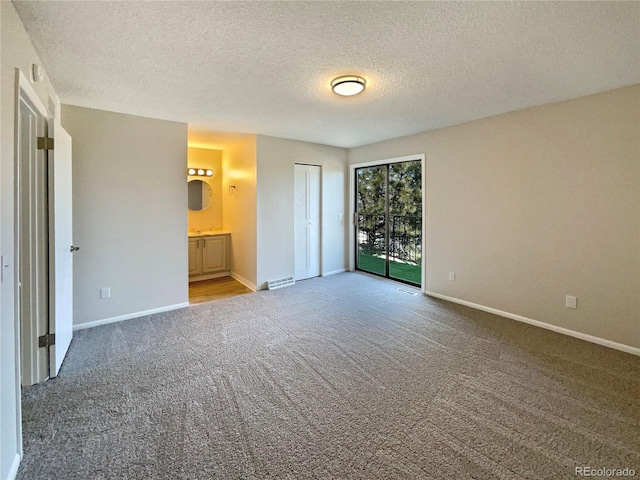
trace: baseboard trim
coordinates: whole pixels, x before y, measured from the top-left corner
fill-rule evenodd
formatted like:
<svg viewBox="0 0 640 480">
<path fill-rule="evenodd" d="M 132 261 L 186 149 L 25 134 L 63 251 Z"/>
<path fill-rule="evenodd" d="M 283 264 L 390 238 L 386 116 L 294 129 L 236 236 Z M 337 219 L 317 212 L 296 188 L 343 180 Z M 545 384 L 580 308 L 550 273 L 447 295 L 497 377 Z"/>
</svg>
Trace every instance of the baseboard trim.
<svg viewBox="0 0 640 480">
<path fill-rule="evenodd" d="M 324 273 L 323 271 L 322 277 L 324 277 L 342 273 L 346 272 L 348 270 L 345 268 L 336 270 Z"/>
<path fill-rule="evenodd" d="M 77 324 L 73 326 L 73 330 L 76 331 L 122 321 L 140 317 L 174 310 L 188 307 L 190 303 L 186 302 L 184 303 L 176 304 L 143 311 L 136 312 L 128 314 L 116 316 L 99 320 Z"/>
<path fill-rule="evenodd" d="M 490 313 L 531 325 L 549 330 L 603 346 L 625 352 L 633 355 L 640 356 L 640 348 L 634 347 L 609 340 L 543 322 L 493 308 L 425 290 L 424 293 L 430 296 Z"/>
<path fill-rule="evenodd" d="M 194 282 L 208 280 L 218 278 L 226 277 L 230 276 L 230 271 L 225 271 L 221 272 L 203 275 L 190 277 L 189 279 L 189 283 Z"/>
<path fill-rule="evenodd" d="M 242 276 L 237 273 L 233 271 L 230 272 L 231 277 L 238 281 L 253 291 L 257 291 L 257 287 L 255 283 L 251 282 Z"/>
<path fill-rule="evenodd" d="M 19 453 L 16 453 L 10 469 L 7 476 L 7 480 L 15 480 L 21 460 L 21 457 Z"/>
</svg>

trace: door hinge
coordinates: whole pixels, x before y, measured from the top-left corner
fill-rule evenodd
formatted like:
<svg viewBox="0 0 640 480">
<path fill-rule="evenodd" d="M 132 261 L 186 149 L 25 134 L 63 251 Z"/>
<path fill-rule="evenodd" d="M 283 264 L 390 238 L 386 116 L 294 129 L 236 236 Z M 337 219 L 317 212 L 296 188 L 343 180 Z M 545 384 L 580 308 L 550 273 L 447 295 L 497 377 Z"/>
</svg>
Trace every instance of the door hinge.
<svg viewBox="0 0 640 480">
<path fill-rule="evenodd" d="M 39 348 L 48 347 L 55 345 L 55 334 L 46 334 L 39 337 L 38 336 L 38 340 L 39 344 L 38 343 Z"/>
<path fill-rule="evenodd" d="M 37 140 L 37 149 L 40 150 L 53 150 L 54 148 L 54 140 L 53 138 L 45 137 L 38 137 Z"/>
</svg>

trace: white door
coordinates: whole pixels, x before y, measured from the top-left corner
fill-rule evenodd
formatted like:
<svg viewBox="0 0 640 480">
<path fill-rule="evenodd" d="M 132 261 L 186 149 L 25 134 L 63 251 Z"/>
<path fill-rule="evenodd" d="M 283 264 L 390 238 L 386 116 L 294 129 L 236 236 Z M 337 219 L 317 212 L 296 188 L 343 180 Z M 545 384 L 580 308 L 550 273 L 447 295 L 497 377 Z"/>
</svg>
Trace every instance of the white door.
<svg viewBox="0 0 640 480">
<path fill-rule="evenodd" d="M 320 166 L 295 164 L 294 213 L 295 279 L 300 280 L 318 276 L 320 272 Z"/>
<path fill-rule="evenodd" d="M 48 232 L 47 187 L 47 159 L 45 151 L 38 146 L 38 138 L 46 135 L 46 112 L 34 93 L 21 90 L 19 97 L 19 108 L 17 122 L 18 139 L 17 189 L 16 217 L 18 228 L 18 240 L 16 245 L 20 330 L 21 380 L 23 387 L 44 381 L 49 377 L 49 365 L 48 350 L 39 347 L 39 338 L 45 338 L 49 332 Z"/>
<path fill-rule="evenodd" d="M 50 304 L 49 333 L 55 335 L 55 340 L 49 351 L 50 358 L 49 377 L 57 376 L 72 339 L 73 327 L 73 261 L 72 256 L 77 247 L 73 247 L 72 230 L 72 170 L 71 137 L 56 120 L 49 119 L 49 136 L 54 139 L 54 149 L 48 151 L 49 185 L 49 224 L 50 228 L 49 259 L 50 270 L 49 274 Z"/>
</svg>

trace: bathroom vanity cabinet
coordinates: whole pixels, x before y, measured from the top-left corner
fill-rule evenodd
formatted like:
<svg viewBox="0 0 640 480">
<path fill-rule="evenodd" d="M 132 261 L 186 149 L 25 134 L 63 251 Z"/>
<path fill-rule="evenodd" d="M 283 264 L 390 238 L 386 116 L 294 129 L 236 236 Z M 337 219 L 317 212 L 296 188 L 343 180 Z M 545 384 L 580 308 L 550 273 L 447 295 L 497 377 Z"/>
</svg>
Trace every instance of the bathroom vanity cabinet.
<svg viewBox="0 0 640 480">
<path fill-rule="evenodd" d="M 230 269 L 228 252 L 230 245 L 230 234 L 224 233 L 222 234 L 204 234 L 196 236 L 190 236 L 188 246 L 189 268 L 189 281 L 203 280 L 228 275 Z"/>
</svg>

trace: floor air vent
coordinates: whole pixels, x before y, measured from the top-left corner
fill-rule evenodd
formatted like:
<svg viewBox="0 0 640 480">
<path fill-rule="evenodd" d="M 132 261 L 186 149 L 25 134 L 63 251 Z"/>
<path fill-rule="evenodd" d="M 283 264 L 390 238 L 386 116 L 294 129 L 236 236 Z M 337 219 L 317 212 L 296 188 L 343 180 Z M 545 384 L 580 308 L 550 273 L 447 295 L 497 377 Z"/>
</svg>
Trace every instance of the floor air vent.
<svg viewBox="0 0 640 480">
<path fill-rule="evenodd" d="M 269 290 L 273 290 L 281 288 L 295 284 L 295 282 L 294 277 L 287 277 L 285 278 L 276 280 L 268 281 L 268 288 Z"/>
<path fill-rule="evenodd" d="M 416 296 L 417 294 L 417 292 L 408 290 L 402 288 L 398 288 L 395 290 L 397 290 L 404 293 L 409 294 L 413 296 Z"/>
</svg>

